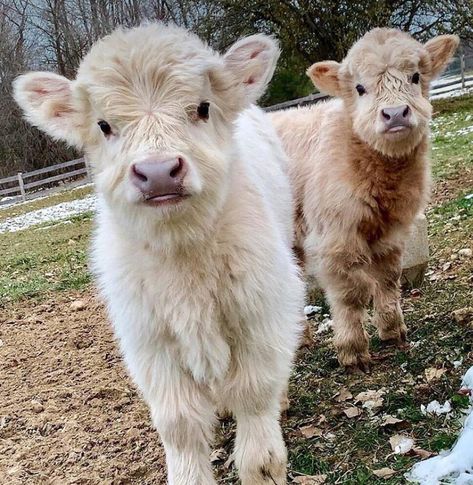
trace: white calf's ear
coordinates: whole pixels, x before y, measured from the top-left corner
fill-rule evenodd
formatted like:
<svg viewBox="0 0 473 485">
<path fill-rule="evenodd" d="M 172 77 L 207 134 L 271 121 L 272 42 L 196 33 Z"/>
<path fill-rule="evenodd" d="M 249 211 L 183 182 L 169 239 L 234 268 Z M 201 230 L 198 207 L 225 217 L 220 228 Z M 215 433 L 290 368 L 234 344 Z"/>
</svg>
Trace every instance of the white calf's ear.
<svg viewBox="0 0 473 485">
<path fill-rule="evenodd" d="M 313 64 L 307 71 L 307 74 L 310 78 L 315 86 L 319 89 L 320 92 L 333 96 L 337 96 L 340 94 L 339 71 L 341 65 L 334 61 L 324 61 Z"/>
<path fill-rule="evenodd" d="M 53 73 L 43 72 L 32 72 L 20 76 L 13 82 L 13 93 L 16 101 L 23 111 L 27 120 L 32 124 L 53 137 L 57 139 L 65 141 L 74 146 L 80 147 L 81 143 L 79 134 L 80 128 L 78 114 L 72 103 L 72 82 L 64 77 Z"/>
<path fill-rule="evenodd" d="M 424 45 L 430 56 L 431 60 L 431 70 L 430 75 L 432 79 L 440 75 L 448 65 L 459 44 L 459 37 L 456 35 L 440 35 L 430 40 Z"/>
<path fill-rule="evenodd" d="M 267 86 L 273 75 L 280 52 L 277 41 L 271 37 L 261 34 L 257 34 L 245 38 L 235 43 L 226 53 L 224 57 L 226 67 L 232 72 L 235 79 L 242 84 L 248 100 L 252 103 L 257 101 L 263 94 Z"/>
</svg>

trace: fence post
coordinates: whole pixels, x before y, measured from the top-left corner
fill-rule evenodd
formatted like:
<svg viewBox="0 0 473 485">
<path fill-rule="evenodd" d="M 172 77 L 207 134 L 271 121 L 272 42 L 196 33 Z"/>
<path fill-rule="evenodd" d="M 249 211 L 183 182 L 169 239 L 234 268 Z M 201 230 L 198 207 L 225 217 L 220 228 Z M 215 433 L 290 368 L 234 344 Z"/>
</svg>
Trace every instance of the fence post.
<svg viewBox="0 0 473 485">
<path fill-rule="evenodd" d="M 463 53 L 461 53 L 460 57 L 460 61 L 461 79 L 461 83 L 462 89 L 465 89 L 465 54 Z"/>
<path fill-rule="evenodd" d="M 87 173 L 87 178 L 89 182 L 92 182 L 92 176 L 91 169 L 90 165 L 88 161 L 88 159 L 84 154 L 84 160 L 85 166 Z"/>
<path fill-rule="evenodd" d="M 20 171 L 18 174 L 18 179 L 21 196 L 23 201 L 26 201 L 26 196 L 22 174 Z"/>
</svg>

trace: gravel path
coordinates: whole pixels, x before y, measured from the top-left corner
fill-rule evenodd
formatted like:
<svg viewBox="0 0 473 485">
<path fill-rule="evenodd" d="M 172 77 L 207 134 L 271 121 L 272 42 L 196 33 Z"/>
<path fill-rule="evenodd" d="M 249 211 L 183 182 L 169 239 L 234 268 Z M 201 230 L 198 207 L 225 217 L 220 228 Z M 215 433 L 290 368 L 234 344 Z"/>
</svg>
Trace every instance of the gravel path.
<svg viewBox="0 0 473 485">
<path fill-rule="evenodd" d="M 5 221 L 0 223 L 0 233 L 9 232 L 15 232 L 40 223 L 60 221 L 82 213 L 95 210 L 96 206 L 96 195 L 90 195 L 85 198 L 67 202 L 60 203 L 56 205 L 49 207 L 32 211 L 27 213 L 10 218 Z"/>
</svg>

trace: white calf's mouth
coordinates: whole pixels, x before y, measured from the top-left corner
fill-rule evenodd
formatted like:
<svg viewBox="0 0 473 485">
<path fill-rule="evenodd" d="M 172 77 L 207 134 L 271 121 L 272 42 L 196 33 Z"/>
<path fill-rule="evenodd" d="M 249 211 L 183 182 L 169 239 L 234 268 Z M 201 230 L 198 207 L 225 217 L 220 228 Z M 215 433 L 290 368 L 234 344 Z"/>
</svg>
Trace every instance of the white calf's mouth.
<svg viewBox="0 0 473 485">
<path fill-rule="evenodd" d="M 172 205 L 177 204 L 181 202 L 190 196 L 189 194 L 175 193 L 170 193 L 168 194 L 162 194 L 154 196 L 149 196 L 145 198 L 144 202 L 148 205 L 156 206 L 165 205 Z"/>
</svg>

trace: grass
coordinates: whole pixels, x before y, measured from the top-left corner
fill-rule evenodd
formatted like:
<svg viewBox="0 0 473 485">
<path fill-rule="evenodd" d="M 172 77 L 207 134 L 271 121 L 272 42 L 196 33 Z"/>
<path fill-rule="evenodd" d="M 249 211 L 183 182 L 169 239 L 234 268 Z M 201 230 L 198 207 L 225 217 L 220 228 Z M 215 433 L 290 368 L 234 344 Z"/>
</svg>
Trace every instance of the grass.
<svg viewBox="0 0 473 485">
<path fill-rule="evenodd" d="M 473 184 L 467 175 L 473 172 L 473 133 L 460 131 L 473 125 L 473 97 L 435 102 L 436 115 L 433 130 L 433 172 L 437 185 L 444 184 L 448 189 L 445 194 L 437 195 L 428 211 L 430 239 L 432 256 L 428 275 L 420 297 L 405 293 L 403 297 L 403 307 L 412 345 L 409 349 L 401 350 L 383 347 L 370 327 L 373 354 L 377 359 L 372 374 L 365 376 L 347 375 L 339 368 L 328 335 L 321 335 L 313 348 L 302 350 L 296 363 L 290 385 L 291 407 L 283 424 L 289 451 L 290 472 L 292 476 L 325 474 L 329 484 L 405 484 L 404 473 L 421 458 L 414 455 L 401 456 L 392 454 L 388 439 L 399 432 L 411 436 L 418 447 L 433 452 L 451 448 L 460 428 L 459 418 L 468 404 L 466 398 L 456 394 L 461 376 L 472 363 L 473 327 L 461 326 L 452 319 L 452 311 L 471 305 L 473 259 L 455 256 L 461 248 L 470 247 L 473 230 L 473 199 L 464 198 L 473 191 Z M 87 251 L 92 225 L 91 214 L 86 214 L 64 223 L 32 228 L 12 234 L 0 234 L 0 301 L 19 302 L 25 298 L 43 299 L 58 291 L 89 288 L 90 280 L 87 264 Z M 355 396 L 361 391 L 384 389 L 383 404 L 377 413 L 370 414 L 365 408 L 359 417 L 349 419 L 343 411 L 354 404 L 354 400 L 338 403 L 334 397 L 344 386 Z M 420 406 L 434 399 L 443 402 L 450 398 L 454 409 L 451 419 L 423 415 Z M 0 211 L 0 219 L 69 199 L 69 192 L 51 198 Z M 307 439 L 300 434 L 300 427 L 311 423 L 323 430 L 323 436 Z M 424 372 L 427 367 L 444 368 L 447 372 L 438 379 L 427 383 Z M 404 420 L 400 425 L 388 427 L 380 426 L 386 413 Z M 372 472 L 384 467 L 392 468 L 397 473 L 389 479 L 377 478 Z M 224 425 L 221 431 L 221 441 L 227 444 L 234 431 L 234 425 Z M 223 483 L 234 483 L 234 472 L 226 470 Z M 89 189 L 80 189 L 73 196 L 86 196 Z M 455 367 L 452 362 L 464 358 L 461 367 Z"/>
<path fill-rule="evenodd" d="M 41 299 L 53 291 L 84 288 L 91 282 L 87 264 L 89 239 L 92 225 L 92 215 L 89 213 L 56 223 L 36 226 L 29 229 L 17 232 L 0 234 L 0 302 L 3 303 L 20 300 L 24 298 L 36 298 Z"/>
<path fill-rule="evenodd" d="M 473 142 L 473 130 L 468 133 L 464 133 L 460 130 L 468 130 L 473 124 L 473 96 L 469 96 L 462 98 L 454 98 L 450 100 L 439 100 L 434 103 L 434 111 L 435 115 L 432 124 L 433 154 L 433 174 L 435 180 L 450 179 L 458 176 L 460 171 L 466 168 L 470 171 L 473 166 L 473 150 L 471 150 Z"/>
</svg>

